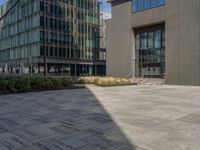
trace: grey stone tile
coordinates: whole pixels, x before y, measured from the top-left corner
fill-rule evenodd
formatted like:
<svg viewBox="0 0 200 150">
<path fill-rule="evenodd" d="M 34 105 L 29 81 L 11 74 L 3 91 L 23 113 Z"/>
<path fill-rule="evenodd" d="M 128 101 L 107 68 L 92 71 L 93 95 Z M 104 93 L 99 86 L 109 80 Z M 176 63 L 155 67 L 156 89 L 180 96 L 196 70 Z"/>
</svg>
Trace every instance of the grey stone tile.
<svg viewBox="0 0 200 150">
<path fill-rule="evenodd" d="M 54 136 L 58 134 L 60 134 L 54 130 L 53 130 L 50 128 L 60 125 L 57 123 L 53 123 L 49 124 L 44 124 L 39 126 L 35 126 L 30 128 L 26 128 L 18 129 L 12 132 L 19 136 L 25 139 L 28 139 L 30 141 L 35 141 L 46 138 Z"/>
<path fill-rule="evenodd" d="M 172 135 L 168 135 L 161 138 L 155 141 L 148 145 L 152 148 L 156 150 L 161 150 L 159 149 L 166 150 L 186 150 L 184 149 L 188 146 L 188 142 L 189 143 L 191 139 L 182 137 L 179 135 L 173 134 L 175 135 L 170 134 Z"/>
<path fill-rule="evenodd" d="M 83 146 L 87 145 L 87 143 L 81 140 L 75 138 L 71 138 L 69 139 L 68 139 L 64 141 L 61 141 L 65 144 L 68 145 L 73 148 L 79 148 Z"/>
<path fill-rule="evenodd" d="M 170 86 L 126 86 L 124 87 L 96 88 L 85 89 L 67 90 L 52 91 L 0 96 L 0 150 L 112 150 L 170 150 L 199 150 L 200 144 L 200 100 L 200 89 L 196 87 Z"/>
<path fill-rule="evenodd" d="M 191 123 L 200 124 L 200 113 L 190 113 L 192 114 L 188 114 L 188 115 L 181 118 L 178 120 Z"/>
<path fill-rule="evenodd" d="M 1 134 L 0 137 L 0 149 L 4 149 L 6 150 L 6 149 L 10 150 L 14 149 L 12 150 L 18 149 L 22 149 L 26 147 L 32 146 L 32 144 L 28 141 L 22 138 L 11 133 L 7 132 L 8 133 Z"/>
</svg>

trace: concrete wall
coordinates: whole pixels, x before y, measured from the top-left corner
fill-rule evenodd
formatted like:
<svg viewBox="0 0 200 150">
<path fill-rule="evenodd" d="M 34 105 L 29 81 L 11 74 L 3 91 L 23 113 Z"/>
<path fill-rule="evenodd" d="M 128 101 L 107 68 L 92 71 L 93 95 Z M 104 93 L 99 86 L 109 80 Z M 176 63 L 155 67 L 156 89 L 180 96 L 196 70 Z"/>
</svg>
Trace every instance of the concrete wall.
<svg viewBox="0 0 200 150">
<path fill-rule="evenodd" d="M 200 85 L 200 0 L 167 0 L 166 3 L 166 84 L 174 84 L 195 85 Z"/>
<path fill-rule="evenodd" d="M 131 25 L 131 1 L 123 0 L 118 0 L 117 3 L 113 4 L 112 11 L 112 19 L 108 21 L 107 30 L 107 76 L 128 77 L 126 78 L 132 77 L 133 73 L 133 62 L 132 64 L 133 58 L 133 49 L 132 51 L 133 45 L 133 37 Z"/>
<path fill-rule="evenodd" d="M 106 57 L 107 63 L 107 76 L 128 77 L 126 78 L 135 77 L 135 38 L 133 29 L 137 27 L 148 26 L 148 25 L 157 24 L 164 22 L 165 18 L 165 8 L 164 6 L 152 9 L 147 10 L 133 14 L 132 15 L 131 6 L 131 1 L 129 0 L 120 0 L 116 2 L 118 3 L 114 3 L 112 7 L 112 19 L 108 20 L 107 23 L 107 59 Z"/>
<path fill-rule="evenodd" d="M 135 77 L 135 47 L 134 28 L 137 28 L 165 22 L 166 34 L 166 83 L 169 84 L 197 85 L 200 85 L 200 0 L 166 0 L 166 5 L 136 13 L 132 14 L 131 11 L 131 0 L 117 0 L 112 2 L 112 19 L 108 21 L 108 25 L 107 36 L 108 34 L 107 43 L 108 44 L 107 51 L 107 75 L 110 76 L 131 77 Z"/>
<path fill-rule="evenodd" d="M 165 21 L 165 6 L 160 6 L 162 7 L 158 7 L 156 8 L 150 9 L 143 11 L 135 13 L 132 14 L 132 27 L 135 28 L 146 26 L 153 25 L 153 24 L 157 24 L 161 23 Z"/>
</svg>

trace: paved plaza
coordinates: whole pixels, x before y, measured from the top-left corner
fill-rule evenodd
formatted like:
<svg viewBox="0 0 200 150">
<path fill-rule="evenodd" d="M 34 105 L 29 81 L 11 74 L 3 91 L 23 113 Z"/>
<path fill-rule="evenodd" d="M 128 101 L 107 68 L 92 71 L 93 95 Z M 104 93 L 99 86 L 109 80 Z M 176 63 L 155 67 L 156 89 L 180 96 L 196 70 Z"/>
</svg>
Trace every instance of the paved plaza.
<svg viewBox="0 0 200 150">
<path fill-rule="evenodd" d="M 99 87 L 92 87 L 84 89 L 64 90 L 55 91 L 37 92 L 22 94 L 0 95 L 0 150 L 200 150 L 200 87 L 174 86 L 160 85 L 158 86 L 148 85 L 145 86 L 131 86 L 103 88 Z"/>
</svg>

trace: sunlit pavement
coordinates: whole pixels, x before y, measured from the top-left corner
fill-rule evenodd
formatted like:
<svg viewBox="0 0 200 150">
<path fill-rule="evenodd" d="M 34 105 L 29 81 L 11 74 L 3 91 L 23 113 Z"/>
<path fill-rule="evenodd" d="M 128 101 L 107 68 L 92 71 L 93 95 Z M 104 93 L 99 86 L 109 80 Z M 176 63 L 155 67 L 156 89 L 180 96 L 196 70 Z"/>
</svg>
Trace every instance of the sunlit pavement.
<svg viewBox="0 0 200 150">
<path fill-rule="evenodd" d="M 176 86 L 165 86 L 167 85 L 153 86 L 136 86 L 114 87 L 105 88 L 95 87 L 90 87 L 86 89 L 65 90 L 57 91 L 38 92 L 22 94 L 8 95 L 0 96 L 0 150 L 105 150 L 195 150 L 199 150 L 200 146 L 200 87 Z"/>
</svg>

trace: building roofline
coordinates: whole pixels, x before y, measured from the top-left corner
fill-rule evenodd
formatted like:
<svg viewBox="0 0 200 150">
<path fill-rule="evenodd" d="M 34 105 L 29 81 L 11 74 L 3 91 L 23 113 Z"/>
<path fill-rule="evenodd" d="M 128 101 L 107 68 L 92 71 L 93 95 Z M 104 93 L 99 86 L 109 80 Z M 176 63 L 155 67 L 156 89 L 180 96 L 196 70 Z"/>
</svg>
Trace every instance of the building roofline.
<svg viewBox="0 0 200 150">
<path fill-rule="evenodd" d="M 109 3 L 111 3 L 115 0 L 105 0 Z"/>
</svg>

